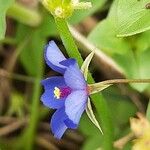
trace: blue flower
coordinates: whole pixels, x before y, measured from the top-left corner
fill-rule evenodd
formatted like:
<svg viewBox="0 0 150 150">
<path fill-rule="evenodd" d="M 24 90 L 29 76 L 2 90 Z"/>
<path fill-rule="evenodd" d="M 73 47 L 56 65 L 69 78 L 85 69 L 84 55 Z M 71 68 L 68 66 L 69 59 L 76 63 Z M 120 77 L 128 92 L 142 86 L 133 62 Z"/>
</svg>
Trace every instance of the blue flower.
<svg viewBox="0 0 150 150">
<path fill-rule="evenodd" d="M 54 41 L 50 41 L 45 50 L 45 57 L 44 55 L 47 65 L 55 71 L 59 72 L 62 76 L 58 76 L 52 77 L 46 79 L 41 82 L 44 87 L 44 92 L 41 97 L 41 101 L 42 101 L 44 105 L 50 108 L 56 109 L 56 111 L 53 115 L 50 123 L 52 132 L 56 138 L 60 139 L 63 135 L 67 128 L 75 129 L 77 128 L 82 114 L 85 109 L 87 104 L 88 94 L 87 85 L 83 75 L 81 72 L 75 59 L 69 58 L 71 59 L 66 59 L 57 46 Z"/>
</svg>

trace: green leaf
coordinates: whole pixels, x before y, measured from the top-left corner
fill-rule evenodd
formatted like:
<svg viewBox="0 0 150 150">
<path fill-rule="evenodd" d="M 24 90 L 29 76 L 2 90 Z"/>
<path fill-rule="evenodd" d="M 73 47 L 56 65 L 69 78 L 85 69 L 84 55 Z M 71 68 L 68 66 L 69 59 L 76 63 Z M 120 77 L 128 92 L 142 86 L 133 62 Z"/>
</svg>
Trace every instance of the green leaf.
<svg viewBox="0 0 150 150">
<path fill-rule="evenodd" d="M 109 55 L 111 56 L 121 69 L 125 76 L 130 79 L 135 79 L 139 78 L 141 79 L 148 78 L 150 73 L 149 69 L 147 69 L 149 64 L 148 62 L 148 58 L 150 57 L 149 51 L 148 50 L 150 49 L 149 40 L 150 32 L 148 31 L 141 34 L 140 35 L 129 38 L 122 38 L 116 37 L 116 29 L 114 20 L 113 20 L 115 12 L 113 7 L 110 12 L 109 17 L 105 20 L 99 23 L 89 35 L 88 38 L 91 41 L 98 47 L 104 51 Z M 148 88 L 148 84 L 131 84 L 134 88 L 141 92 Z"/>
<path fill-rule="evenodd" d="M 83 118 L 82 116 L 80 121 L 79 128 L 80 130 L 85 136 L 90 137 L 96 135 L 100 137 L 104 135 L 101 134 L 100 135 L 98 131 L 97 133 L 97 127 L 92 125 L 94 124 L 91 122 L 85 112 L 83 115 Z M 86 129 L 85 127 L 86 125 Z"/>
<path fill-rule="evenodd" d="M 91 105 L 90 98 L 88 98 L 87 107 L 86 108 L 86 112 L 89 118 L 95 126 L 99 129 L 102 134 L 103 134 L 102 130 L 95 116 Z"/>
<path fill-rule="evenodd" d="M 117 35 L 119 37 L 129 36 L 146 31 L 150 29 L 150 13 L 149 9 L 146 9 L 145 5 L 150 2 L 149 0 L 116 0 L 114 5 L 117 5 L 112 8 L 116 9 L 112 11 L 116 11 L 116 16 L 114 21 L 116 21 Z"/>
<path fill-rule="evenodd" d="M 124 54 L 125 53 L 129 50 L 127 49 L 131 49 L 130 46 L 124 38 L 117 38 L 116 35 L 116 30 L 114 25 L 112 21 L 113 20 L 109 20 L 107 19 L 97 24 L 97 25 L 93 30 L 88 36 L 88 38 L 91 42 L 104 51 L 110 55 L 112 55 L 114 53 Z"/>
<path fill-rule="evenodd" d="M 93 137 L 89 137 L 91 138 L 87 139 L 82 148 L 82 150 L 101 150 L 99 149 L 101 142 L 102 138 L 99 137 L 99 136 L 95 136 Z"/>
<path fill-rule="evenodd" d="M 27 45 L 22 51 L 20 55 L 20 59 L 27 73 L 32 76 L 36 76 L 38 73 L 39 68 L 39 64 L 43 59 L 41 54 L 43 50 L 46 41 L 47 40 L 42 37 L 44 36 L 38 36 L 43 34 L 38 30 L 37 29 L 33 30 L 33 29 L 27 26 L 21 24 L 18 26 L 17 37 L 17 41 L 20 42 L 25 39 L 28 39 L 28 43 Z M 29 33 L 31 34 L 28 34 Z"/>
<path fill-rule="evenodd" d="M 94 0 L 90 1 L 92 2 L 92 7 L 88 10 L 75 10 L 74 14 L 73 15 L 69 20 L 69 22 L 73 23 L 77 23 L 81 21 L 88 16 L 92 15 L 92 14 L 98 10 L 100 10 L 104 4 L 105 4 L 106 0 Z"/>
<path fill-rule="evenodd" d="M 4 38 L 5 34 L 6 26 L 6 19 L 5 21 L 6 13 L 7 9 L 13 4 L 14 0 L 0 0 L 0 40 Z"/>
<path fill-rule="evenodd" d="M 150 49 L 150 31 L 145 31 L 147 32 L 144 32 L 138 35 L 138 37 L 135 45 L 136 45 L 137 52 L 138 51 L 144 51 Z"/>
<path fill-rule="evenodd" d="M 147 49 L 147 50 L 140 52 L 138 52 L 136 60 L 137 60 L 138 69 L 139 73 L 137 74 L 139 74 L 139 78 L 143 79 L 147 79 L 150 78 L 149 62 L 150 54 L 150 48 Z M 142 91 L 146 89 L 150 84 L 140 84 L 136 85 L 136 87 Z"/>
<path fill-rule="evenodd" d="M 22 24 L 19 24 L 17 30 L 16 38 L 18 42 L 19 43 L 25 39 L 28 39 L 29 44 L 24 48 L 20 56 L 21 63 L 22 63 L 27 73 L 34 76 L 38 73 L 39 68 L 39 64 L 43 59 L 43 55 L 41 55 L 41 53 L 44 49 L 45 44 L 46 42 L 46 38 L 51 35 L 51 36 L 55 36 L 56 34 L 56 28 L 54 23 L 54 19 L 49 15 L 47 11 L 44 10 L 42 15 L 44 16 L 41 25 L 37 28 L 33 28 L 26 26 Z M 28 34 L 29 33 L 31 34 Z"/>
</svg>

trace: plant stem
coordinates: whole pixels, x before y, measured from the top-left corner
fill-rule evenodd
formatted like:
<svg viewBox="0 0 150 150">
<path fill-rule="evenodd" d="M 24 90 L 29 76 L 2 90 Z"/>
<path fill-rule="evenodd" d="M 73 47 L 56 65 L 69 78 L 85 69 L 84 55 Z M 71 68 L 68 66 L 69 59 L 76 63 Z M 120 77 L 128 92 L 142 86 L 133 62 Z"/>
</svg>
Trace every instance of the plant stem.
<svg viewBox="0 0 150 150">
<path fill-rule="evenodd" d="M 111 84 L 125 83 L 150 83 L 150 79 L 111 79 L 113 80 L 108 80 L 93 84 L 89 85 L 90 87 L 95 86 L 93 87 L 98 87 L 102 85 Z"/>
<path fill-rule="evenodd" d="M 41 22 L 41 16 L 37 11 L 29 9 L 20 4 L 16 2 L 16 3 L 13 4 L 7 11 L 7 15 L 20 22 L 30 26 L 38 26 Z"/>
<path fill-rule="evenodd" d="M 99 116 L 101 120 L 101 123 L 104 134 L 103 137 L 103 149 L 107 150 L 111 150 L 113 146 L 113 129 L 111 120 L 110 116 L 109 109 L 106 102 L 103 97 L 102 94 L 96 94 L 92 96 L 91 97 L 93 102 L 95 106 Z M 79 64 L 79 66 L 81 66 L 83 62 L 83 60 L 80 54 L 72 36 L 69 30 L 68 25 L 66 21 L 67 20 L 61 19 L 55 19 L 55 22 L 59 32 L 61 38 L 68 54 L 71 57 L 76 58 Z M 94 83 L 94 80 L 91 75 L 89 75 L 88 80 L 90 83 Z"/>
<path fill-rule="evenodd" d="M 68 27 L 67 22 L 63 19 L 55 19 L 55 22 L 61 38 L 64 45 L 69 56 L 72 57 L 76 58 L 78 62 L 79 66 L 81 66 L 83 62 L 81 55 L 79 52 L 77 47 L 71 34 Z"/>
<path fill-rule="evenodd" d="M 33 87 L 33 91 L 31 107 L 31 112 L 30 116 L 29 125 L 27 129 L 26 128 L 25 133 L 23 139 L 24 140 L 26 141 L 23 141 L 23 145 L 24 143 L 26 144 L 24 148 L 24 149 L 28 150 L 32 150 L 34 145 L 36 133 L 36 131 L 40 117 L 40 114 L 38 113 L 40 108 L 39 109 L 40 103 L 41 87 L 40 82 L 43 76 L 44 69 L 43 62 L 43 52 L 42 49 L 38 55 L 40 55 L 40 60 L 42 60 L 37 62 L 39 67 L 37 74 L 35 75 L 35 79 Z M 45 43 L 45 42 L 45 41 L 41 43 L 43 43 L 42 45 L 46 44 Z"/>
<path fill-rule="evenodd" d="M 39 109 L 39 104 L 40 90 L 41 90 L 40 87 L 40 81 L 41 80 L 37 79 L 35 81 L 33 92 L 34 92 L 33 95 L 33 99 L 32 97 L 33 103 L 32 102 L 31 112 L 30 123 L 26 133 L 25 134 L 25 138 L 28 137 L 30 138 L 25 140 L 27 141 L 26 142 L 27 144 L 25 148 L 27 150 L 32 150 L 33 146 L 32 148 L 34 142 L 34 138 L 36 130 L 35 129 L 39 118 L 37 114 L 39 112 L 37 112 Z"/>
</svg>

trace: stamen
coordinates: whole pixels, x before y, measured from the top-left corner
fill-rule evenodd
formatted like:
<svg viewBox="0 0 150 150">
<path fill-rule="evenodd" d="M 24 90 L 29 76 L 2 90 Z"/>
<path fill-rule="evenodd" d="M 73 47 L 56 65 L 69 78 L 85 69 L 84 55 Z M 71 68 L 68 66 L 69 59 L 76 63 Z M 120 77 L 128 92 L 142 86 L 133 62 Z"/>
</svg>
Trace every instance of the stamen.
<svg viewBox="0 0 150 150">
<path fill-rule="evenodd" d="M 60 97 L 61 93 L 59 88 L 57 87 L 55 87 L 54 90 L 54 96 L 56 99 L 60 99 Z"/>
<path fill-rule="evenodd" d="M 62 88 L 55 87 L 54 90 L 54 97 L 57 99 L 65 98 L 66 97 L 70 94 L 71 94 L 71 90 L 72 91 L 70 87 L 60 87 Z"/>
</svg>

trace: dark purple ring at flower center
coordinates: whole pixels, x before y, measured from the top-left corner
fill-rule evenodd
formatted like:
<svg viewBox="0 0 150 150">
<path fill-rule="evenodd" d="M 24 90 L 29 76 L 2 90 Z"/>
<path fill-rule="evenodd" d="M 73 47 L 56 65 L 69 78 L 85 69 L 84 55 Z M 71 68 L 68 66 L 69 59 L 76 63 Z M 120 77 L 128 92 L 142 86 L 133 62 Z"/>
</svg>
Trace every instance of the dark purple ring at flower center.
<svg viewBox="0 0 150 150">
<path fill-rule="evenodd" d="M 54 97 L 57 99 L 65 98 L 66 97 L 70 94 L 71 94 L 72 90 L 70 87 L 55 87 L 54 90 Z"/>
</svg>

